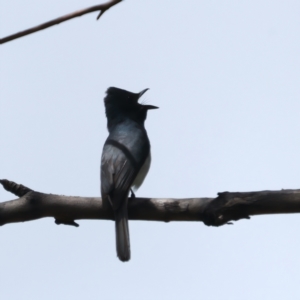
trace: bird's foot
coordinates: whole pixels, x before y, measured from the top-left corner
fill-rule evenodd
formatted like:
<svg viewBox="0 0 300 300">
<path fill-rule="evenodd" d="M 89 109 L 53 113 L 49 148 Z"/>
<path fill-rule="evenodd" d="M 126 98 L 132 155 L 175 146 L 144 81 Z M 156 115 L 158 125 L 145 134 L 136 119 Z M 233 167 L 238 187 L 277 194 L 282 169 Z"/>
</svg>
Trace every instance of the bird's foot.
<svg viewBox="0 0 300 300">
<path fill-rule="evenodd" d="M 130 189 L 131 193 L 130 199 L 131 198 L 133 201 L 136 197 L 135 196 L 135 194 L 132 189 Z"/>
</svg>

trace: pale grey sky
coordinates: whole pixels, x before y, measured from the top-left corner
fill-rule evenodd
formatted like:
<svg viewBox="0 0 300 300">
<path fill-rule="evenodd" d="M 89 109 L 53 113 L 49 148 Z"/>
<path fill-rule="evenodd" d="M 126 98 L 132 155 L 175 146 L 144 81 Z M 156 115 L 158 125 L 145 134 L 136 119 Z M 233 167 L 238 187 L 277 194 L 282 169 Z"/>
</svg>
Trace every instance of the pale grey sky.
<svg viewBox="0 0 300 300">
<path fill-rule="evenodd" d="M 104 92 L 111 85 L 137 92 L 145 88 L 150 88 L 142 100 L 161 108 L 149 113 L 146 126 L 152 145 L 152 164 L 149 175 L 136 195 L 154 197 L 213 197 L 221 191 L 248 191 L 300 188 L 300 34 L 299 1 L 139 1 L 127 0 L 105 13 L 99 22 L 95 21 L 97 12 L 0 46 L 0 178 L 7 178 L 41 192 L 83 196 L 100 196 L 99 168 L 101 151 L 107 134 L 103 103 Z M 211 299 L 297 299 L 299 295 L 300 258 L 300 215 L 258 216 L 221 228 L 206 227 L 201 223 L 180 223 L 130 222 L 132 260 L 124 265 L 115 256 L 114 223 L 106 221 L 80 221 L 80 228 L 55 225 L 52 218 L 0 227 L 0 250 L 1 258 L 0 287 L 2 299 L 74 299 Z M 97 4 L 92 1 L 27 1 L 11 0 L 0 3 L 0 38 L 79 9 Z M 14 196 L 0 189 L 0 201 L 12 200 Z"/>
</svg>

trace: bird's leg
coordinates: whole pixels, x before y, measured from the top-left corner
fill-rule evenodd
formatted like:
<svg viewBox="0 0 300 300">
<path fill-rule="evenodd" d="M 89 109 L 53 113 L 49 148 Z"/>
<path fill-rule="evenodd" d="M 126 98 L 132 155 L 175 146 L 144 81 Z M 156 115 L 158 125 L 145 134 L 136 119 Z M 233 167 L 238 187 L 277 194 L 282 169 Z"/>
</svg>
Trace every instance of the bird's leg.
<svg viewBox="0 0 300 300">
<path fill-rule="evenodd" d="M 131 193 L 131 194 L 130 198 L 134 200 L 135 199 L 135 195 L 132 189 L 130 189 Z"/>
</svg>

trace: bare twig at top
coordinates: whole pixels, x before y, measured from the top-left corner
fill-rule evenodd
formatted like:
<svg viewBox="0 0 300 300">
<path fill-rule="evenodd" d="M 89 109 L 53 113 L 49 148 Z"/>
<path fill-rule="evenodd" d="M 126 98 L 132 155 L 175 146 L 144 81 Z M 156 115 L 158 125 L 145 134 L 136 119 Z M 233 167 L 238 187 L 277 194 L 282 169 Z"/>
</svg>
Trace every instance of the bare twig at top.
<svg viewBox="0 0 300 300">
<path fill-rule="evenodd" d="M 77 11 L 61 17 L 55 19 L 39 25 L 25 30 L 0 39 L 0 44 L 3 44 L 10 41 L 36 32 L 72 19 L 92 12 L 99 11 L 99 13 L 97 17 L 97 21 L 103 14 L 103 13 L 113 6 L 117 4 L 123 0 L 111 0 L 109 2 L 84 9 Z"/>
</svg>

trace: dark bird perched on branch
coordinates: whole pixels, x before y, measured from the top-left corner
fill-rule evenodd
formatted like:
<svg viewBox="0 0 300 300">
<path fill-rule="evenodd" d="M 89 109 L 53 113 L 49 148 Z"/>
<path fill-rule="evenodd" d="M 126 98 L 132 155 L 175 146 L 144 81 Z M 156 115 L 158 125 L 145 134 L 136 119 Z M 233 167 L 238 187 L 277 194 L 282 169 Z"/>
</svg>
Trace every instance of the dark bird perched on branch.
<svg viewBox="0 0 300 300">
<path fill-rule="evenodd" d="M 133 93 L 114 87 L 110 87 L 104 100 L 109 134 L 103 148 L 101 163 L 101 193 L 103 201 L 109 202 L 113 209 L 115 217 L 116 242 L 117 254 L 121 261 L 128 261 L 130 258 L 130 246 L 127 207 L 129 191 L 132 190 L 132 197 L 134 197 L 133 191 L 140 187 L 150 167 L 151 158 L 150 151 L 150 143 L 144 125 L 147 115 L 147 110 L 159 108 L 151 105 L 143 105 L 138 102 L 139 98 L 149 89 L 144 90 L 139 93 Z"/>
</svg>

